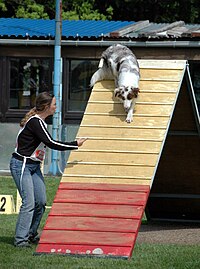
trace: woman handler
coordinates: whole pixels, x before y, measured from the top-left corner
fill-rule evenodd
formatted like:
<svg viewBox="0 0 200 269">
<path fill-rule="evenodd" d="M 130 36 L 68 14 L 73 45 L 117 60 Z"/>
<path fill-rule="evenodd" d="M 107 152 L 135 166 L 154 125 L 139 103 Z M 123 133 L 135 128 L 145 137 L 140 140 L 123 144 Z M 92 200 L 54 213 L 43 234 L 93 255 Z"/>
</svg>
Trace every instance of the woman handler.
<svg viewBox="0 0 200 269">
<path fill-rule="evenodd" d="M 12 155 L 10 166 L 11 173 L 16 185 L 22 199 L 22 203 L 17 221 L 14 244 L 17 247 L 30 247 L 32 243 L 36 243 L 40 240 L 37 231 L 42 217 L 45 210 L 46 198 L 46 192 L 44 180 L 40 167 L 45 155 L 45 148 L 46 146 L 52 149 L 61 151 L 78 149 L 86 140 L 86 138 L 81 138 L 76 141 L 70 142 L 62 142 L 53 140 L 51 136 L 47 130 L 47 126 L 45 120 L 47 117 L 54 114 L 56 110 L 56 98 L 47 92 L 43 92 L 36 97 L 36 106 L 27 113 L 20 123 L 21 128 L 17 136 L 15 152 Z"/>
</svg>

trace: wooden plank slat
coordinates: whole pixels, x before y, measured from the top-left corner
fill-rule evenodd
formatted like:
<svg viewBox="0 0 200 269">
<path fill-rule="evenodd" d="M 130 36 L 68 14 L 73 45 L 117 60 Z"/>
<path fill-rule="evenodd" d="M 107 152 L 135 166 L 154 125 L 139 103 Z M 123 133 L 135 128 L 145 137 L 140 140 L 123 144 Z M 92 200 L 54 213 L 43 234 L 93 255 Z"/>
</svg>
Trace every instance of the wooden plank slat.
<svg viewBox="0 0 200 269">
<path fill-rule="evenodd" d="M 81 126 L 78 132 L 78 136 L 81 137 L 87 137 L 89 138 L 94 136 L 95 133 L 95 137 L 114 138 L 118 137 L 140 139 L 154 139 L 159 141 L 164 138 L 165 131 L 163 128 L 162 130 L 156 129 L 138 129 L 125 129 L 127 128 L 122 129 L 108 128 L 89 127 L 85 127 Z"/>
<path fill-rule="evenodd" d="M 142 77 L 139 83 L 139 87 L 142 94 L 143 92 L 158 93 L 176 93 L 180 85 L 180 81 L 162 81 L 162 82 L 158 80 L 159 81 L 142 80 Z M 111 81 L 102 81 L 98 82 L 95 84 L 95 88 L 93 88 L 93 93 L 99 92 L 102 93 L 110 92 L 110 93 L 114 91 L 115 85 L 113 80 L 109 80 Z"/>
<path fill-rule="evenodd" d="M 116 117 L 111 117 L 108 115 L 85 115 L 84 119 L 82 121 L 82 126 L 90 125 L 92 126 L 96 125 L 103 126 L 115 126 L 115 127 L 119 126 L 128 127 L 127 124 L 124 119 L 125 118 L 124 116 Z M 134 123 L 134 128 L 136 125 L 137 129 L 138 127 L 143 128 L 147 127 L 166 128 L 167 124 L 168 124 L 169 118 L 167 117 L 145 117 L 137 116 L 135 113 L 134 115 L 134 120 L 132 125 L 131 123 L 131 127 Z"/>
<path fill-rule="evenodd" d="M 89 231 L 116 232 L 129 233 L 133 233 L 137 232 L 139 224 L 138 221 L 139 220 L 114 218 L 90 217 L 92 216 L 86 217 L 79 217 L 81 216 L 76 217 L 68 216 L 69 217 L 57 216 L 50 216 L 47 221 L 44 229 L 47 230 L 61 230 L 66 231 L 64 230 L 79 231 Z"/>
<path fill-rule="evenodd" d="M 104 165 L 106 164 L 99 165 L 101 164 L 93 164 L 95 165 L 89 164 L 83 164 L 79 163 L 81 164 L 68 164 L 67 167 L 67 174 L 72 175 L 72 174 L 77 175 L 81 175 L 81 174 L 86 176 L 89 175 L 97 176 L 101 175 L 105 177 L 110 176 L 115 176 L 123 178 L 123 177 L 136 178 L 151 178 L 152 175 L 154 170 L 154 167 L 144 166 L 131 166 L 121 165 L 115 164 L 117 165 L 110 164 Z"/>
<path fill-rule="evenodd" d="M 94 89 L 93 87 L 92 92 L 99 91 L 99 88 L 102 92 L 102 90 L 105 91 L 110 90 L 108 91 L 112 90 L 112 92 L 115 86 L 115 84 L 113 80 L 107 80 L 105 81 L 100 81 L 96 83 Z"/>
<path fill-rule="evenodd" d="M 126 233 L 108 232 L 110 233 L 104 232 L 97 232 L 83 231 L 85 232 L 79 231 L 67 231 L 43 230 L 42 237 L 41 235 L 40 242 L 42 244 L 53 244 L 51 243 L 58 244 L 72 244 L 70 245 L 77 244 L 87 245 L 104 246 L 122 246 L 131 247 L 133 243 L 133 239 L 136 235 L 133 233 Z"/>
<path fill-rule="evenodd" d="M 123 105 L 119 103 L 113 104 L 102 103 L 104 102 L 98 104 L 92 103 L 86 107 L 85 114 L 90 113 L 94 114 L 97 113 L 104 115 L 104 114 L 112 116 L 122 115 L 126 116 L 126 114 L 124 110 Z M 134 114 L 139 115 L 159 116 L 163 117 L 166 116 L 170 116 L 171 110 L 172 110 L 172 106 L 170 105 L 154 105 L 154 106 L 147 104 L 146 105 L 142 104 L 137 104 L 136 102 L 135 110 L 133 116 L 134 118 Z"/>
<path fill-rule="evenodd" d="M 147 130 L 156 129 L 161 130 L 166 128 L 167 124 L 166 126 L 156 126 L 150 125 L 144 126 L 138 125 L 134 125 L 134 127 L 130 125 L 124 124 L 123 126 L 122 124 L 115 126 L 110 125 L 106 124 L 91 124 L 85 125 L 87 124 L 82 124 L 82 127 L 87 128 L 91 128 L 89 127 L 94 128 L 94 127 L 101 128 L 107 128 L 114 129 L 123 128 L 128 130 L 129 128 L 129 130 L 142 129 L 149 129 Z"/>
<path fill-rule="evenodd" d="M 91 183 L 86 184 L 82 184 L 70 182 L 66 183 L 61 182 L 58 189 L 63 189 L 67 190 L 71 189 L 78 190 L 97 190 L 114 191 L 118 191 L 123 192 L 121 191 L 127 192 L 125 191 L 134 192 L 143 192 L 148 193 L 150 188 L 149 187 L 148 185 L 144 186 L 138 185 L 132 185 L 132 186 L 125 184 L 117 184 L 119 185 L 113 184 L 89 184 Z"/>
<path fill-rule="evenodd" d="M 84 203 L 105 204 L 112 204 L 133 205 L 144 205 L 146 202 L 147 193 L 138 192 L 132 193 L 134 192 L 117 192 L 117 194 L 113 191 L 103 191 L 81 190 L 78 191 L 74 190 L 58 190 L 58 191 L 55 197 L 54 202 L 77 203 Z"/>
<path fill-rule="evenodd" d="M 161 80 L 168 81 L 180 81 L 181 79 L 183 74 L 182 69 L 180 70 L 174 70 L 168 69 L 170 70 L 155 69 L 151 69 L 147 68 L 149 69 L 141 69 L 140 71 L 141 75 L 141 79 L 144 80 L 157 80 L 163 81 Z"/>
<path fill-rule="evenodd" d="M 114 184 L 122 184 L 122 183 L 130 185 L 130 184 L 135 185 L 135 184 L 138 185 L 138 184 L 143 185 L 150 185 L 151 181 L 151 178 L 145 178 L 139 177 L 141 178 L 131 177 L 117 177 L 111 176 L 113 177 L 98 176 L 90 175 L 92 176 L 76 175 L 71 175 L 64 173 L 62 177 L 61 183 L 62 182 L 76 182 L 86 184 L 84 183 L 89 183 L 93 184 L 94 183 L 99 184 L 103 183 Z"/>
<path fill-rule="evenodd" d="M 138 153 L 159 153 L 160 148 L 161 146 L 161 142 L 157 141 L 144 141 L 138 140 L 134 141 L 120 140 L 115 140 L 113 143 L 113 140 L 109 140 L 102 139 L 104 140 L 98 139 L 88 139 L 87 144 L 85 143 L 78 151 L 74 151 L 70 153 L 72 154 L 84 151 L 91 151 L 93 150 L 97 152 L 100 151 L 104 151 L 121 152 L 125 152 L 129 153 L 133 152 Z"/>
<path fill-rule="evenodd" d="M 176 93 L 174 92 L 149 92 L 141 91 L 139 94 L 138 98 L 138 102 L 151 102 L 164 103 L 162 104 L 169 103 L 173 103 L 175 99 L 176 95 Z"/>
<path fill-rule="evenodd" d="M 68 165 L 71 164 L 86 163 L 95 164 L 107 164 L 114 165 L 112 164 L 131 166 L 135 165 L 150 166 L 155 166 L 158 156 L 157 154 L 143 154 L 145 153 L 140 154 L 136 154 L 128 152 L 121 153 L 119 152 L 90 152 L 86 155 L 84 151 L 74 151 L 70 156 L 67 163 Z M 127 155 L 127 153 L 129 154 L 129 158 L 131 158 L 131 161 L 126 159 Z"/>
<path fill-rule="evenodd" d="M 171 81 L 165 81 L 167 82 L 162 81 L 162 83 L 159 81 L 150 81 L 140 80 L 139 87 L 141 91 L 142 92 L 147 93 L 145 92 L 156 93 L 177 93 L 178 88 L 179 88 L 180 81 L 175 82 Z"/>
<path fill-rule="evenodd" d="M 139 66 L 140 68 L 144 68 L 149 69 L 149 68 L 162 69 L 173 69 L 178 70 L 176 69 L 184 70 L 187 61 L 185 60 L 153 60 L 149 59 L 144 60 L 138 59 Z"/>
<path fill-rule="evenodd" d="M 64 203 L 54 202 L 50 211 L 49 216 L 77 216 L 87 217 L 91 216 L 91 217 L 120 218 L 124 218 L 141 219 L 141 218 L 143 214 L 143 206 L 135 205 L 137 206 L 129 205 L 114 205 L 108 204 L 110 205 L 104 204 L 83 204 L 75 203 Z"/>
<path fill-rule="evenodd" d="M 166 103 L 170 103 L 174 101 L 176 92 L 167 93 L 165 92 L 161 93 L 151 92 L 152 93 L 141 91 L 137 99 L 137 103 L 140 102 L 156 102 L 165 104 Z M 93 93 L 90 99 L 90 101 L 109 101 L 107 100 L 114 101 L 118 99 L 114 97 L 114 93 L 112 89 L 111 91 L 103 92 L 98 91 Z"/>
</svg>

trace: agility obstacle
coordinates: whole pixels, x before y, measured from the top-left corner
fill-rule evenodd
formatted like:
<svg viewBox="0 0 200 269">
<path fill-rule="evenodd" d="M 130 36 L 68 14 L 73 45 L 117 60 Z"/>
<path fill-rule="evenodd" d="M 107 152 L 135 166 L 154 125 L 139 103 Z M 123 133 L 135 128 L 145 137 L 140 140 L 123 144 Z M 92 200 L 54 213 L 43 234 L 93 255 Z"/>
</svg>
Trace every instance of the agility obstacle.
<svg viewBox="0 0 200 269">
<path fill-rule="evenodd" d="M 96 83 L 92 91 L 77 136 L 90 138 L 79 150 L 71 152 L 50 212 L 43 230 L 39 244 L 36 250 L 38 254 L 86 255 L 90 256 L 130 258 L 134 247 L 151 188 L 154 184 L 154 180 L 157 172 L 174 112 L 178 110 L 177 105 L 182 92 L 189 89 L 184 84 L 191 85 L 186 60 L 139 60 L 141 73 L 140 88 L 140 94 L 135 107 L 133 121 L 130 125 L 125 122 L 126 116 L 122 104 L 113 97 L 114 81 L 104 81 Z M 191 98 L 188 102 L 193 102 L 193 110 L 197 114 L 196 121 L 198 126 L 199 122 L 197 109 L 192 88 L 189 87 Z M 151 217 L 152 202 L 148 211 Z"/>
</svg>

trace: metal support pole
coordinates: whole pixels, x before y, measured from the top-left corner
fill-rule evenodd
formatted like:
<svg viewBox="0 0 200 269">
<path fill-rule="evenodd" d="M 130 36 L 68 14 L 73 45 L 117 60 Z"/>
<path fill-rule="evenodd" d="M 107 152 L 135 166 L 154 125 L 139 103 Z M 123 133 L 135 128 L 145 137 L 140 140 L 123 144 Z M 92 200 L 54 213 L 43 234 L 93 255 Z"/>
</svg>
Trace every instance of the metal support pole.
<svg viewBox="0 0 200 269">
<path fill-rule="evenodd" d="M 61 57 L 61 31 L 62 21 L 61 16 L 62 4 L 62 0 L 56 0 L 56 6 L 55 27 L 55 37 L 54 58 L 54 74 L 53 79 L 54 91 L 54 95 L 56 99 L 57 108 L 55 113 L 53 116 L 52 136 L 54 140 L 59 140 L 59 128 L 61 124 L 61 107 L 62 91 L 61 87 L 62 83 L 62 79 L 61 75 L 62 73 L 61 66 L 62 68 Z M 55 175 L 59 173 L 58 165 L 58 151 L 54 150 L 52 150 L 52 161 L 50 170 L 54 176 Z"/>
</svg>

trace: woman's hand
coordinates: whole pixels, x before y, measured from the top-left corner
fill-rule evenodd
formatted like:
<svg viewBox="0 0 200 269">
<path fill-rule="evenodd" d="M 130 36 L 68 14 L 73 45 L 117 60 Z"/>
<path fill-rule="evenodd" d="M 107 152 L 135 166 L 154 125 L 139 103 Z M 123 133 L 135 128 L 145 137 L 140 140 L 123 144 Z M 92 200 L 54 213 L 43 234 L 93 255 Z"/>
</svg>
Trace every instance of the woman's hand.
<svg viewBox="0 0 200 269">
<path fill-rule="evenodd" d="M 80 148 L 83 144 L 88 138 L 81 138 L 77 139 L 78 148 L 79 146 Z"/>
</svg>

